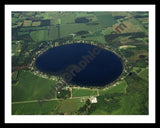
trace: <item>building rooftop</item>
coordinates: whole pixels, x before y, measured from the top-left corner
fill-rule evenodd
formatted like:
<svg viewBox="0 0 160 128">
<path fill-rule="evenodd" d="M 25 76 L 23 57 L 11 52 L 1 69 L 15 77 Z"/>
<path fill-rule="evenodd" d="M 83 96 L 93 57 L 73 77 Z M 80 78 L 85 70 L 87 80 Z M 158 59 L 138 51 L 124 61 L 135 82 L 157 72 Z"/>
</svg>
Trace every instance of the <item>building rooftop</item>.
<svg viewBox="0 0 160 128">
<path fill-rule="evenodd" d="M 92 96 L 92 97 L 89 98 L 90 102 L 93 103 L 97 103 L 97 98 Z"/>
</svg>

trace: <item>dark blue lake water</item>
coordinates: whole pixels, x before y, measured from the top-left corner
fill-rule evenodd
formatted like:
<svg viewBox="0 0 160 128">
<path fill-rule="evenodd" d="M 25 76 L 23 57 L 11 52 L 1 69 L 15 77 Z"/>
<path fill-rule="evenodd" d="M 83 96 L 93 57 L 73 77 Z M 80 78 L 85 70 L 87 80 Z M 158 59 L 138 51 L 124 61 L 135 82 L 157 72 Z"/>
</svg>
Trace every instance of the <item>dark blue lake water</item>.
<svg viewBox="0 0 160 128">
<path fill-rule="evenodd" d="M 82 86 L 103 86 L 113 81 L 118 78 L 118 76 L 122 73 L 123 67 L 122 61 L 118 56 L 111 52 L 98 47 L 93 45 L 81 43 L 77 43 L 73 44 L 70 44 L 56 47 L 48 50 L 42 54 L 36 59 L 35 66 L 42 72 L 55 75 L 61 75 L 66 82 L 69 83 L 76 84 Z"/>
</svg>

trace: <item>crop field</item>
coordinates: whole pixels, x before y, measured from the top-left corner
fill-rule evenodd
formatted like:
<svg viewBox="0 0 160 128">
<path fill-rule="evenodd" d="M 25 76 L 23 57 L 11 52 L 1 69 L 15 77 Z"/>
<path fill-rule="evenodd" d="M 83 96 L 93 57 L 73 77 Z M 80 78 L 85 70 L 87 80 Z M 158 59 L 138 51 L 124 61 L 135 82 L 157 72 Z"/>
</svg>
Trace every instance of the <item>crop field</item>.
<svg viewBox="0 0 160 128">
<path fill-rule="evenodd" d="M 30 103 L 13 104 L 12 105 L 12 114 L 15 115 L 41 115 L 56 114 L 58 111 L 57 112 L 58 108 L 57 108 L 60 103 L 60 101 L 47 101 L 43 103 L 41 107 L 40 104 L 38 102 Z"/>
<path fill-rule="evenodd" d="M 149 73 L 148 69 L 146 69 L 142 70 L 141 72 L 139 72 L 138 76 L 147 81 L 148 81 Z"/>
<path fill-rule="evenodd" d="M 32 26 L 38 26 L 42 23 L 39 21 L 35 22 L 37 21 L 33 22 L 32 21 Z"/>
<path fill-rule="evenodd" d="M 17 81 L 16 85 L 15 87 L 13 83 L 12 90 L 12 102 L 27 101 L 34 100 L 38 100 L 39 98 L 44 99 L 45 99 L 45 95 L 49 94 L 51 89 L 51 85 L 53 85 L 53 87 L 56 83 L 56 81 L 53 81 L 38 77 L 27 71 L 26 72 L 22 70 L 23 71 L 20 71 L 18 83 Z M 55 98 L 54 95 L 53 98 Z M 54 93 L 56 94 L 55 91 Z"/>
<path fill-rule="evenodd" d="M 48 30 L 40 30 L 38 31 L 32 31 L 30 34 L 31 38 L 35 41 L 39 42 L 40 41 L 48 40 Z"/>
<path fill-rule="evenodd" d="M 25 20 L 23 24 L 23 27 L 27 27 L 31 26 L 32 22 L 32 20 Z"/>
<path fill-rule="evenodd" d="M 130 22 L 126 21 L 123 21 L 125 22 L 121 22 L 127 27 L 123 29 L 125 30 L 121 29 L 120 28 L 121 33 L 126 33 L 137 32 L 137 30 L 135 26 Z M 117 24 L 116 23 L 113 27 L 114 31 L 117 27 L 118 26 L 120 25 Z"/>
<path fill-rule="evenodd" d="M 116 23 L 116 22 L 112 16 L 113 15 L 109 14 L 103 13 L 105 14 L 98 12 L 97 11 L 96 15 L 99 23 L 100 21 L 101 25 L 104 25 L 108 27 L 111 26 Z"/>
<path fill-rule="evenodd" d="M 134 50 L 134 53 L 136 53 L 132 56 L 128 58 L 128 61 L 133 62 L 137 62 L 135 61 L 140 60 L 140 57 L 138 56 L 143 55 L 147 57 L 148 57 L 148 52 L 144 50 Z"/>
<path fill-rule="evenodd" d="M 86 103 L 82 102 L 80 102 L 80 98 L 75 98 L 77 99 L 69 99 L 62 101 L 62 102 L 59 109 L 60 113 L 63 113 L 70 114 L 75 112 Z"/>
<path fill-rule="evenodd" d="M 60 32 L 61 30 L 61 35 L 62 37 L 67 36 L 70 34 L 72 34 L 76 32 L 84 30 L 87 31 L 95 32 L 100 29 L 100 28 L 95 25 L 96 26 L 89 26 L 83 23 L 79 24 L 67 24 L 63 25 L 62 23 L 61 27 Z"/>
<path fill-rule="evenodd" d="M 26 103 L 12 104 L 12 114 L 15 115 L 48 115 L 63 114 L 61 113 L 67 114 L 71 114 L 75 112 L 86 103 L 84 102 L 80 102 L 80 98 L 74 98 L 76 99 L 59 100 L 48 101 L 44 101 L 42 104 L 42 106 L 37 102 L 30 103 Z"/>
<path fill-rule="evenodd" d="M 90 96 L 97 95 L 97 90 L 87 89 L 72 89 L 72 97 L 76 97 L 85 96 Z"/>
<path fill-rule="evenodd" d="M 49 40 L 53 40 L 58 39 L 58 28 L 54 26 L 51 26 L 49 30 L 48 29 L 49 33 L 48 38 Z"/>
<path fill-rule="evenodd" d="M 100 95 L 102 95 L 108 93 L 126 93 L 127 84 L 124 80 L 122 81 L 119 83 L 118 83 L 111 87 L 106 88 L 108 89 L 102 90 L 99 91 Z"/>
</svg>

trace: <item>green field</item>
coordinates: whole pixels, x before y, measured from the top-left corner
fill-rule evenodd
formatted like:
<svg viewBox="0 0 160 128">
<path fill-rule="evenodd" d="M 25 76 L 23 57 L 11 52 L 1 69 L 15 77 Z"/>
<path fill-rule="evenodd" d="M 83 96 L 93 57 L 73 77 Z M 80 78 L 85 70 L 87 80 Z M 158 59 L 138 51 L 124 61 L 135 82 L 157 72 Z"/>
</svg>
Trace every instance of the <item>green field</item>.
<svg viewBox="0 0 160 128">
<path fill-rule="evenodd" d="M 50 101 L 46 101 L 42 103 L 42 107 L 38 102 L 32 103 L 26 103 L 12 104 L 12 114 L 15 115 L 48 115 L 65 114 L 73 114 L 81 107 L 86 103 L 84 102 L 80 102 L 80 98 L 76 98 L 76 99 L 58 100 Z"/>
<path fill-rule="evenodd" d="M 51 26 L 49 30 L 48 29 L 49 33 L 48 38 L 49 40 L 53 40 L 58 39 L 58 28 L 54 26 Z"/>
<path fill-rule="evenodd" d="M 41 107 L 40 104 L 38 102 L 32 103 L 28 103 L 16 104 L 12 104 L 12 114 L 15 115 L 35 115 L 54 114 L 58 113 L 58 109 L 57 106 L 58 106 L 60 102 L 58 101 L 46 101 L 48 102 L 44 102 Z"/>
<path fill-rule="evenodd" d="M 80 98 L 75 98 L 77 99 L 69 99 L 62 101 L 62 102 L 59 108 L 60 113 L 70 114 L 74 114 L 74 112 L 75 112 L 86 103 L 82 102 L 80 102 Z"/>
<path fill-rule="evenodd" d="M 109 87 L 104 91 L 105 90 L 100 90 L 99 93 L 101 95 L 108 93 L 126 93 L 127 83 L 126 84 L 125 80 L 124 80 L 119 83 L 115 85 L 117 86 L 113 86 Z"/>
<path fill-rule="evenodd" d="M 98 21 L 99 22 L 100 22 L 102 26 L 107 26 L 107 27 L 111 26 L 116 23 L 116 19 L 115 21 L 113 17 L 111 14 L 103 13 L 104 12 L 100 13 L 102 12 L 96 12 L 95 16 L 96 14 Z"/>
<path fill-rule="evenodd" d="M 31 38 L 36 42 L 48 40 L 48 30 L 40 30 L 38 31 L 32 31 L 30 34 Z"/>
<path fill-rule="evenodd" d="M 61 37 L 64 37 L 69 35 L 70 34 L 76 33 L 76 32 L 84 30 L 84 31 L 88 31 L 95 32 L 99 30 L 100 28 L 101 27 L 93 26 L 89 26 L 83 23 L 78 23 L 80 24 L 76 23 L 73 23 L 75 24 L 62 24 L 60 29 L 61 35 Z"/>
<path fill-rule="evenodd" d="M 88 96 L 97 95 L 97 90 L 87 89 L 72 89 L 72 97 L 77 97 Z"/>
<path fill-rule="evenodd" d="M 138 75 L 138 76 L 147 81 L 148 81 L 149 74 L 149 70 L 147 69 L 145 69 L 141 71 Z"/>
<path fill-rule="evenodd" d="M 25 71 L 22 70 L 19 75 L 19 79 L 17 83 L 16 82 L 16 86 L 12 85 L 12 102 L 24 101 L 37 100 L 39 99 L 37 98 L 45 99 L 45 96 L 50 93 L 49 92 L 51 89 L 51 85 L 55 86 L 56 82 L 57 81 L 49 80 L 33 75 L 31 72 Z M 53 99 L 54 98 L 56 97 L 51 95 Z M 56 94 L 55 91 L 54 93 Z"/>
</svg>

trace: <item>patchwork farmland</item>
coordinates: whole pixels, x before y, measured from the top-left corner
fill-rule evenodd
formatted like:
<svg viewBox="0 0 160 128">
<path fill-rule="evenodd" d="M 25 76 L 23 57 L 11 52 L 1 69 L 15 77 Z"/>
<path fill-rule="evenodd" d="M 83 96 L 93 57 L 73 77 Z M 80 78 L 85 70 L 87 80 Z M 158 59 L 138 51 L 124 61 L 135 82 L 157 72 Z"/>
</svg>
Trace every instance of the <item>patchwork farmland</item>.
<svg viewBox="0 0 160 128">
<path fill-rule="evenodd" d="M 147 115 L 148 113 L 148 43 L 148 12 L 46 12 L 35 11 L 37 12 L 12 12 L 12 115 Z M 124 62 L 125 67 L 123 76 L 115 81 L 104 87 L 81 87 L 74 85 L 64 83 L 59 77 L 50 75 L 40 72 L 34 70 L 34 64 L 36 57 L 43 53 L 46 50 L 50 48 L 76 42 L 88 42 L 91 44 L 98 44 L 111 51 L 112 51 L 120 56 Z M 97 103 L 90 102 L 91 97 L 97 98 Z M 61 89 L 58 88 L 58 84 L 63 85 Z M 125 28 L 122 24 L 126 26 Z"/>
</svg>

